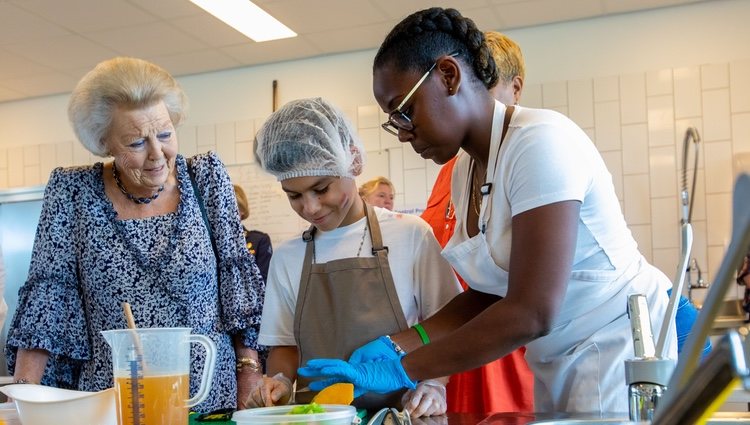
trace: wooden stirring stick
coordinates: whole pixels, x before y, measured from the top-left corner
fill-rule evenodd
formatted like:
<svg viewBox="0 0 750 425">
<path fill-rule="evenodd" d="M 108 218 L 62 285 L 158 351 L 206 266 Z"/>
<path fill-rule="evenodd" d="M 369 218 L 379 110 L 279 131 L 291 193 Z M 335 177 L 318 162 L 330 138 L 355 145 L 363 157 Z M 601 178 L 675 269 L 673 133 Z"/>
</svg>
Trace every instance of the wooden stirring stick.
<svg viewBox="0 0 750 425">
<path fill-rule="evenodd" d="M 121 303 L 128 327 L 132 332 L 133 339 L 136 351 L 140 360 L 139 361 L 144 372 L 146 368 L 145 361 L 143 360 L 144 354 L 143 349 L 140 338 L 136 331 L 136 327 L 133 314 L 129 302 L 123 302 Z"/>
</svg>

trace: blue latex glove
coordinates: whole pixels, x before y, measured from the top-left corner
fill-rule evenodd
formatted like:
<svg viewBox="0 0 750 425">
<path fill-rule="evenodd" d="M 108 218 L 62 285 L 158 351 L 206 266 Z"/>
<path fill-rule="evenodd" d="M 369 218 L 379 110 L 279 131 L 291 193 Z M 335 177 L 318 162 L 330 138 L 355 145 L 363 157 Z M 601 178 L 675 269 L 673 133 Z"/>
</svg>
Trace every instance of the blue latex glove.
<svg viewBox="0 0 750 425">
<path fill-rule="evenodd" d="M 356 349 L 349 358 L 349 362 L 354 364 L 374 361 L 391 360 L 400 358 L 402 355 L 396 352 L 390 340 L 384 336 L 381 336 L 376 339 Z"/>
<path fill-rule="evenodd" d="M 320 377 L 326 378 L 309 383 L 310 390 L 319 391 L 332 384 L 342 382 L 349 382 L 355 385 L 355 398 L 367 392 L 386 393 L 405 388 L 416 389 L 416 382 L 411 380 L 403 369 L 400 358 L 396 359 L 354 364 L 338 359 L 314 359 L 307 362 L 305 366 L 298 369 L 299 375 L 306 377 Z"/>
</svg>

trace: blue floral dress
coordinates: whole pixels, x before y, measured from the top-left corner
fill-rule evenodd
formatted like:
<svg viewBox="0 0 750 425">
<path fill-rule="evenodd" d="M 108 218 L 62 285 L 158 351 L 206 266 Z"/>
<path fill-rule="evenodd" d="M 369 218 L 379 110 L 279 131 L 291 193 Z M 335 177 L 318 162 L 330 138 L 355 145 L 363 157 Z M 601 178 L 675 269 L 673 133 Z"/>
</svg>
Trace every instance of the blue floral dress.
<svg viewBox="0 0 750 425">
<path fill-rule="evenodd" d="M 194 333 L 206 335 L 216 343 L 218 353 L 215 374 L 208 399 L 194 408 L 200 412 L 236 406 L 236 371 L 232 335 L 241 332 L 246 346 L 260 351 L 257 340 L 264 294 L 263 280 L 253 258 L 247 251 L 232 186 L 224 166 L 214 153 L 195 156 L 192 162 L 196 182 L 205 204 L 219 257 L 218 263 L 190 181 L 185 158 L 177 155 L 176 166 L 181 198 L 176 212 L 143 219 L 120 220 L 105 193 L 102 176 L 103 164 L 54 170 L 46 187 L 42 211 L 36 235 L 28 279 L 19 292 L 18 308 L 9 331 L 6 348 L 9 370 L 14 371 L 17 348 L 48 350 L 50 354 L 42 384 L 96 392 L 113 386 L 110 350 L 99 331 L 127 328 L 121 307 L 122 302 L 130 302 L 137 327 L 191 327 Z M 191 395 L 198 391 L 203 361 L 203 350 L 193 344 L 190 381 Z"/>
</svg>

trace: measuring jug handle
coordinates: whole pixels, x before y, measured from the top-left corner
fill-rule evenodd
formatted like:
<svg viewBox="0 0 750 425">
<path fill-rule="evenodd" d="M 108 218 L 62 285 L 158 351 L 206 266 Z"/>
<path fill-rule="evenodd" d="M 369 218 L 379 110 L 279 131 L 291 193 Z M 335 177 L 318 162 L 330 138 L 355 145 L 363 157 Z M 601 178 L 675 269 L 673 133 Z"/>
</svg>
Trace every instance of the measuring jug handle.
<svg viewBox="0 0 750 425">
<path fill-rule="evenodd" d="M 216 347 L 214 342 L 209 338 L 203 335 L 195 334 L 189 334 L 189 341 L 198 343 L 204 346 L 206 352 L 206 356 L 201 378 L 201 384 L 199 389 L 195 396 L 187 400 L 187 407 L 192 407 L 200 403 L 206 399 L 209 393 L 215 370 L 216 356 Z"/>
</svg>

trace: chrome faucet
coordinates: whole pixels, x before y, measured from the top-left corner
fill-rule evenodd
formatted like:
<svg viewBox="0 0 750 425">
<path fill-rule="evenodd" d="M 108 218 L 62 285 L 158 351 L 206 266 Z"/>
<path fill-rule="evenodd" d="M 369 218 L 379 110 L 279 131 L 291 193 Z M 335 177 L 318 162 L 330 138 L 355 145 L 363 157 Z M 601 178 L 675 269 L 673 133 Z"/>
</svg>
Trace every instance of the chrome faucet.
<svg viewBox="0 0 750 425">
<path fill-rule="evenodd" d="M 686 278 L 688 290 L 688 298 L 691 303 L 693 303 L 692 292 L 693 289 L 698 289 L 707 288 L 708 285 L 703 278 L 701 269 L 698 264 L 697 259 L 693 257 L 690 262 L 688 267 L 686 271 Z M 693 278 L 695 280 L 693 283 Z"/>
</svg>

